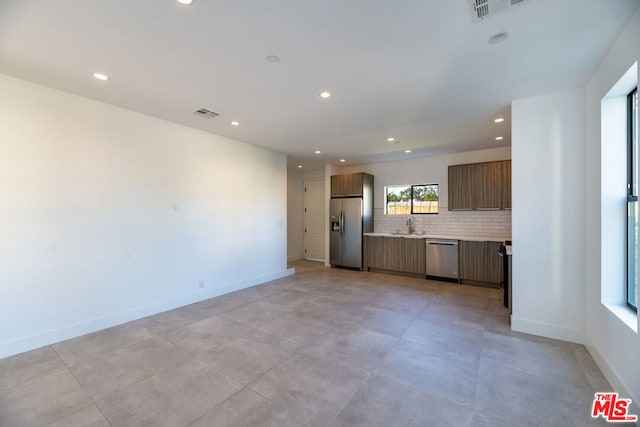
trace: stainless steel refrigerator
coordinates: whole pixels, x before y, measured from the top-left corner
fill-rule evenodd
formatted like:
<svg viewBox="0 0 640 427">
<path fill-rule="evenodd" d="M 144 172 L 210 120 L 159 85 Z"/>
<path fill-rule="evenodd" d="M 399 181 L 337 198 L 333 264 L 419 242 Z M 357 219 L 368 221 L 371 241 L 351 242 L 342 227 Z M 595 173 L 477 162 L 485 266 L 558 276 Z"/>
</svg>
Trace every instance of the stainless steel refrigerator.
<svg viewBox="0 0 640 427">
<path fill-rule="evenodd" d="M 368 185 L 369 178 L 365 180 L 362 196 L 354 197 L 333 197 L 330 202 L 330 262 L 331 266 L 359 269 L 363 269 L 363 233 L 373 232 L 373 216 L 372 183 L 373 177 L 369 175 L 371 184 Z"/>
</svg>

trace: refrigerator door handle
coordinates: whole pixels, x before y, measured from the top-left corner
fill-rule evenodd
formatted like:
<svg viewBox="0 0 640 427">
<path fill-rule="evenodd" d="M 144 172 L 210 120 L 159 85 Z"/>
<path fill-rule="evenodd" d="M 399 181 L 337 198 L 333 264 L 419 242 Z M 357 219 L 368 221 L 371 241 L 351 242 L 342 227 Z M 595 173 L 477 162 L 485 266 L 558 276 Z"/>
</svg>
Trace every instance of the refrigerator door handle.
<svg viewBox="0 0 640 427">
<path fill-rule="evenodd" d="M 340 227 L 341 235 L 344 236 L 344 211 L 341 211 L 340 220 Z"/>
</svg>

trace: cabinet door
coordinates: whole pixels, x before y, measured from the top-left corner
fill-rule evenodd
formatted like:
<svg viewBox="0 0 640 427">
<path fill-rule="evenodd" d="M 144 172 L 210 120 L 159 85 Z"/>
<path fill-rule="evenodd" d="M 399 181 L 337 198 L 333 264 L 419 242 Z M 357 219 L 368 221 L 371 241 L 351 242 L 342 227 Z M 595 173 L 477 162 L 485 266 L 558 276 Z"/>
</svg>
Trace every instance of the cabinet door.
<svg viewBox="0 0 640 427">
<path fill-rule="evenodd" d="M 350 174 L 342 175 L 343 183 L 343 192 L 345 196 L 362 196 L 363 192 L 363 173 L 356 173 L 354 174 Z"/>
<path fill-rule="evenodd" d="M 501 202 L 501 208 L 506 209 L 511 209 L 511 160 L 506 160 L 501 163 Z"/>
<path fill-rule="evenodd" d="M 466 165 L 454 165 L 448 167 L 448 210 L 471 210 L 473 207 L 473 190 L 474 186 L 473 179 L 476 168 L 476 164 L 470 164 Z"/>
<path fill-rule="evenodd" d="M 498 254 L 499 249 L 501 242 L 485 242 L 459 241 L 459 266 L 460 278 L 463 280 L 470 280 L 480 282 L 491 283 L 496 285 L 503 281 L 502 259 Z"/>
<path fill-rule="evenodd" d="M 333 175 L 335 176 L 331 176 L 331 197 L 339 197 L 344 196 L 343 181 L 342 176 L 340 175 Z"/>
<path fill-rule="evenodd" d="M 459 269 L 460 279 L 465 280 L 484 281 L 485 276 L 484 272 L 485 262 L 485 242 L 465 241 L 460 241 L 458 246 L 459 252 Z"/>
<path fill-rule="evenodd" d="M 403 242 L 403 264 L 402 271 L 412 273 L 426 275 L 426 245 L 424 239 L 408 238 L 400 238 Z"/>
<path fill-rule="evenodd" d="M 502 258 L 498 254 L 500 248 L 501 242 L 485 242 L 485 264 L 486 276 L 484 281 L 497 285 L 503 281 L 503 267 Z"/>
<path fill-rule="evenodd" d="M 473 180 L 473 194 L 474 200 L 473 207 L 479 210 L 500 210 L 502 202 L 502 162 L 488 162 L 475 164 L 476 168 L 473 172 L 475 176 Z"/>
<path fill-rule="evenodd" d="M 354 174 L 347 174 L 331 176 L 331 196 L 334 197 L 363 196 L 363 173 L 356 173 Z"/>
<path fill-rule="evenodd" d="M 385 237 L 365 236 L 365 269 L 383 269 L 385 264 Z"/>
<path fill-rule="evenodd" d="M 402 271 L 404 262 L 403 257 L 403 241 L 407 239 L 396 237 L 385 237 L 384 240 L 385 254 L 385 258 L 384 269 L 389 270 L 398 271 Z"/>
</svg>

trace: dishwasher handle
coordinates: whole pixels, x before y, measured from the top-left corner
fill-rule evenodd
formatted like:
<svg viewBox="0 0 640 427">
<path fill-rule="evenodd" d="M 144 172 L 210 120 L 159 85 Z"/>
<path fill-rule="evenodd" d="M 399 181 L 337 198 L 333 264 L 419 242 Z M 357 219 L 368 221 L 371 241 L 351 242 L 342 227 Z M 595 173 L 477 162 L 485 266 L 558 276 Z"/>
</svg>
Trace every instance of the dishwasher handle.
<svg viewBox="0 0 640 427">
<path fill-rule="evenodd" d="M 427 241 L 427 244 L 432 245 L 454 246 L 457 246 L 459 242 L 455 241 Z"/>
</svg>

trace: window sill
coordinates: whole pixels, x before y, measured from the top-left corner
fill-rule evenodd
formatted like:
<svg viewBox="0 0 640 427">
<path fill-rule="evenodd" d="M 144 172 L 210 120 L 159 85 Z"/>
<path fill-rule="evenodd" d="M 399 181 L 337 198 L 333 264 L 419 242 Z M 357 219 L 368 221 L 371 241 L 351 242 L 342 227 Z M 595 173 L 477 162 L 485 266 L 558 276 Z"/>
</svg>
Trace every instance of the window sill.
<svg viewBox="0 0 640 427">
<path fill-rule="evenodd" d="M 638 321 L 637 314 L 624 304 L 604 304 L 607 309 L 619 319 L 634 332 L 638 334 Z"/>
</svg>

